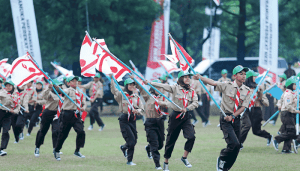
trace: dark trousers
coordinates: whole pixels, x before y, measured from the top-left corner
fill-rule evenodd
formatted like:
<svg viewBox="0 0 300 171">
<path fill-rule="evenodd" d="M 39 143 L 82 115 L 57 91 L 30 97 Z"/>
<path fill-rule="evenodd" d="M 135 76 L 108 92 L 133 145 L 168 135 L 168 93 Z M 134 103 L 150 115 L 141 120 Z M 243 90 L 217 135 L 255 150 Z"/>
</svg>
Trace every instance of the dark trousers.
<svg viewBox="0 0 300 171">
<path fill-rule="evenodd" d="M 184 150 L 191 152 L 195 141 L 195 132 L 194 127 L 191 123 L 190 116 L 189 112 L 186 113 L 183 119 L 182 116 L 176 119 L 176 116 L 181 113 L 179 112 L 174 111 L 169 115 L 168 127 L 167 131 L 168 131 L 165 148 L 165 152 L 164 157 L 167 159 L 171 158 L 171 155 L 173 151 L 175 144 L 182 129 L 183 131 L 183 135 L 187 140 L 185 144 Z"/>
<path fill-rule="evenodd" d="M 144 125 L 145 125 L 146 136 L 147 138 L 147 142 L 149 142 L 149 144 L 146 148 L 150 148 L 154 162 L 156 166 L 156 167 L 160 167 L 160 154 L 158 150 L 160 150 L 163 148 L 164 136 L 164 119 L 162 118 L 147 118 Z"/>
<path fill-rule="evenodd" d="M 252 107 L 250 112 L 249 109 L 247 109 L 242 118 L 241 132 L 240 139 L 240 143 L 244 143 L 244 142 L 246 139 L 249 131 L 252 126 L 252 131 L 254 135 L 265 138 L 270 138 L 271 136 L 271 134 L 264 130 L 261 130 L 261 121 L 263 120 L 262 115 L 262 111 L 260 107 Z"/>
<path fill-rule="evenodd" d="M 41 105 L 37 105 L 36 108 L 36 109 L 31 116 L 30 122 L 28 130 L 29 135 L 31 133 L 34 126 L 35 126 L 39 116 L 42 112 L 42 107 Z"/>
<path fill-rule="evenodd" d="M 295 124 L 295 114 L 291 113 L 287 111 L 283 111 L 281 112 L 282 130 L 283 130 L 280 135 L 276 136 L 275 139 L 278 143 L 280 143 L 284 141 L 284 145 L 283 150 L 291 150 L 291 143 L 293 139 L 296 139 L 300 142 L 297 138 Z M 300 137 L 299 138 L 300 140 Z"/>
<path fill-rule="evenodd" d="M 95 119 L 96 121 L 99 126 L 103 126 L 104 124 L 99 115 L 98 108 L 102 103 L 102 98 L 97 98 L 91 105 L 91 109 L 89 113 L 90 115 L 90 123 L 92 126 L 95 122 Z"/>
<path fill-rule="evenodd" d="M 127 149 L 127 158 L 128 162 L 131 162 L 133 158 L 134 150 L 135 146 L 137 142 L 137 135 L 136 124 L 136 120 L 134 120 L 134 116 L 130 114 L 130 118 L 128 122 L 128 114 L 123 114 L 118 118 L 121 132 L 124 139 L 126 143 L 123 146 L 124 149 Z"/>
<path fill-rule="evenodd" d="M 41 126 L 38 132 L 36 137 L 36 141 L 35 144 L 37 148 L 41 148 L 40 147 L 44 142 L 45 137 L 49 129 L 50 125 L 52 125 L 52 138 L 53 148 L 55 148 L 57 143 L 59 132 L 59 121 L 58 119 L 54 120 L 53 119 L 57 113 L 57 111 L 51 111 L 47 109 L 45 109 L 42 115 Z"/>
<path fill-rule="evenodd" d="M 68 136 L 69 133 L 72 127 L 74 127 L 73 128 L 77 134 L 76 141 L 76 149 L 83 148 L 85 143 L 85 134 L 83 122 L 81 121 L 80 117 L 75 117 L 75 111 L 67 110 L 63 110 L 62 113 L 63 113 L 62 118 L 63 118 L 61 123 L 60 126 L 59 135 L 56 146 L 55 151 L 58 152 L 60 151 L 64 142 Z"/>
<path fill-rule="evenodd" d="M 272 120 L 274 120 L 276 122 L 278 118 L 278 117 L 280 114 L 280 113 L 276 115 Z M 275 110 L 276 111 L 278 111 L 278 107 L 276 105 Z M 272 114 L 273 115 L 275 112 Z"/>
<path fill-rule="evenodd" d="M 8 112 L 8 111 L 0 109 L 0 126 L 1 124 L 0 131 L 1 133 L 1 128 L 2 126 L 2 133 L 1 142 L 1 146 L 0 150 L 5 149 L 6 149 L 8 144 L 9 140 L 10 137 L 8 132 L 9 132 L 11 125 L 11 113 Z"/>
<path fill-rule="evenodd" d="M 11 124 L 15 138 L 16 141 L 19 142 L 19 137 L 20 133 L 22 133 L 25 123 L 25 118 L 22 114 L 18 113 L 20 114 L 12 114 L 11 117 Z"/>
<path fill-rule="evenodd" d="M 221 115 L 220 118 L 220 127 L 223 133 L 225 141 L 226 141 L 227 145 L 227 147 L 221 150 L 220 155 L 221 156 L 219 156 L 222 161 L 225 161 L 224 168 L 223 170 L 227 169 L 229 170 L 233 165 L 234 164 L 239 153 L 240 145 L 239 138 L 240 140 L 240 116 L 239 116 L 234 119 L 234 123 L 230 122 L 228 122 L 225 120 L 223 115 Z M 231 115 L 231 113 L 226 113 L 227 115 Z"/>
<path fill-rule="evenodd" d="M 25 122 L 26 121 L 29 119 L 30 121 L 32 114 L 33 116 L 34 110 L 34 105 L 28 105 L 28 107 L 29 113 L 25 113 L 24 111 Z"/>
<path fill-rule="evenodd" d="M 208 99 L 206 94 L 201 94 L 202 107 L 201 105 L 202 112 L 207 119 L 207 120 L 209 119 L 210 109 L 210 100 Z"/>
<path fill-rule="evenodd" d="M 269 102 L 269 106 L 264 106 L 263 109 L 263 114 L 264 112 L 263 118 L 266 122 L 277 110 L 275 112 L 274 101 L 274 96 L 273 98 L 270 94 L 266 94 L 266 98 L 267 97 Z"/>
</svg>

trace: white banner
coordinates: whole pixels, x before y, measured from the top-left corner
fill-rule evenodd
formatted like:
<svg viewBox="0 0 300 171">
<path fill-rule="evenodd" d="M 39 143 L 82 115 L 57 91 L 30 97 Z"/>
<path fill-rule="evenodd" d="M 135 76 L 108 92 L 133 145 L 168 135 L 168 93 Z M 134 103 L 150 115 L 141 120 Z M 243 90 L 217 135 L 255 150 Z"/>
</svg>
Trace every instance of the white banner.
<svg viewBox="0 0 300 171">
<path fill-rule="evenodd" d="M 278 1 L 276 0 L 260 0 L 260 38 L 259 59 L 259 68 L 258 66 L 259 73 L 262 73 L 269 68 L 270 68 L 270 72 L 273 76 L 273 82 L 276 82 L 276 78 L 278 66 Z"/>
<path fill-rule="evenodd" d="M 209 39 L 206 40 L 202 47 L 202 60 L 209 59 L 219 59 L 220 47 L 220 39 L 221 33 L 219 28 L 213 28 Z M 207 28 L 204 28 L 203 37 L 204 40 L 208 35 L 208 33 L 209 33 Z"/>
<path fill-rule="evenodd" d="M 31 56 L 35 59 L 39 66 L 42 68 L 42 63 L 40 49 L 38 35 L 36 23 L 35 14 L 33 4 L 33 0 L 10 0 L 11 4 L 12 13 L 14 24 L 15 34 L 17 45 L 18 53 L 19 57 L 25 55 L 27 51 L 29 52 Z"/>
</svg>

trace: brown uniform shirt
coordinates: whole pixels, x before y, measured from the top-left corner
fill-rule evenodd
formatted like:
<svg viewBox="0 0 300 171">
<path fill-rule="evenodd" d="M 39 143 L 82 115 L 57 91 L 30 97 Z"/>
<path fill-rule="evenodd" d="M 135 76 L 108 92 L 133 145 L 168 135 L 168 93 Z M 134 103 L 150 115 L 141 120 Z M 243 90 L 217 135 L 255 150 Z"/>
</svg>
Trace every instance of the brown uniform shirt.
<svg viewBox="0 0 300 171">
<path fill-rule="evenodd" d="M 148 94 L 144 89 L 137 84 L 137 87 L 140 91 L 141 96 L 143 97 L 146 103 L 145 106 L 145 114 L 146 118 L 158 118 L 162 115 L 156 111 L 155 108 L 155 101 L 152 97 L 151 98 Z M 166 100 L 163 96 L 159 95 L 155 98 L 159 101 L 164 102 L 164 100 Z M 160 106 L 161 112 L 162 110 Z"/>
<path fill-rule="evenodd" d="M 224 80 L 224 77 L 222 77 L 217 81 L 220 82 L 231 82 L 231 79 L 227 78 L 227 76 Z"/>
<path fill-rule="evenodd" d="M 119 112 L 121 112 L 127 114 L 128 114 L 128 104 L 127 100 L 123 97 L 122 93 L 115 87 L 115 84 L 113 79 L 111 79 L 111 86 L 110 86 L 112 94 L 113 94 L 115 99 L 118 102 L 119 106 Z M 144 110 L 144 107 L 142 102 L 138 95 L 134 94 L 133 94 L 127 99 L 132 99 L 133 107 L 137 110 L 139 114 L 143 114 Z M 126 92 L 123 93 L 127 94 Z M 139 98 L 139 103 L 138 101 Z"/>
<path fill-rule="evenodd" d="M 20 110 L 20 106 L 18 102 L 16 105 L 13 101 L 18 99 L 18 95 L 15 93 L 14 93 L 11 95 L 12 94 L 8 94 L 8 93 L 5 89 L 1 89 L 0 92 L 0 103 L 6 107 L 10 109 L 13 109 L 14 113 L 17 114 L 18 114 L 19 110 Z M 6 110 L 4 107 L 0 106 L 0 109 L 7 111 Z"/>
<path fill-rule="evenodd" d="M 32 88 L 25 88 L 24 91 L 25 97 L 23 97 L 27 99 L 25 100 L 29 102 L 30 100 L 34 100 L 35 102 L 28 103 L 28 105 L 34 105 L 37 100 L 37 93 L 35 89 L 31 87 Z"/>
<path fill-rule="evenodd" d="M 237 90 L 238 86 L 235 81 L 233 82 L 223 82 L 225 83 L 218 82 L 216 88 L 215 86 L 215 91 L 220 91 L 222 94 L 221 109 L 226 113 L 233 113 L 235 105 L 235 102 Z M 240 96 L 239 107 L 243 107 L 241 106 L 248 108 L 250 100 L 251 93 L 250 92 L 250 88 L 246 86 L 244 84 L 240 87 L 239 88 Z"/>
<path fill-rule="evenodd" d="M 191 79 L 190 81 L 190 85 L 192 89 L 194 89 L 197 94 L 200 95 L 201 95 L 201 90 L 202 86 L 199 80 Z"/>
<path fill-rule="evenodd" d="M 90 82 L 84 85 L 82 85 L 84 89 L 89 89 L 89 96 L 92 97 L 93 93 L 93 88 L 95 82 L 96 85 L 96 91 L 95 98 L 102 98 L 104 93 L 103 92 L 103 85 L 99 80 L 96 84 L 95 81 L 90 81 Z"/>
<path fill-rule="evenodd" d="M 64 98 L 64 102 L 62 108 L 64 110 L 77 110 L 77 106 L 72 102 L 71 101 L 69 98 L 65 97 Z M 75 95 L 76 90 L 74 88 L 70 87 L 66 89 L 63 89 L 64 92 L 76 103 L 77 103 L 76 100 L 76 93 Z M 82 107 L 85 111 L 87 105 L 85 100 L 84 100 L 80 103 L 82 103 Z M 81 93 L 77 90 L 80 95 L 80 97 L 82 97 L 82 93 Z M 84 97 L 83 99 L 85 99 Z"/>
<path fill-rule="evenodd" d="M 255 99 L 254 103 L 254 107 L 262 107 L 262 105 L 263 105 L 267 107 L 269 106 L 269 102 L 267 97 L 266 94 L 263 94 L 261 99 L 257 98 Z M 259 93 L 263 93 L 264 89 L 265 90 L 263 85 L 262 85 L 259 87 L 263 90 L 261 91 L 258 90 Z M 254 90 L 255 89 L 251 89 L 250 94 L 251 96 L 252 94 Z"/>
<path fill-rule="evenodd" d="M 280 100 L 278 101 L 277 106 L 280 107 L 281 107 L 281 111 L 288 111 L 292 113 L 295 113 L 296 108 L 297 104 L 297 98 L 296 93 L 295 93 L 292 91 L 288 89 L 282 94 L 282 95 Z"/>
<path fill-rule="evenodd" d="M 59 98 L 56 94 L 51 91 L 53 89 L 51 88 L 52 89 L 48 88 L 44 91 L 43 96 L 43 97 L 46 101 L 45 109 L 47 109 L 51 111 L 57 111 L 60 98 L 59 100 Z M 62 97 L 61 97 L 62 99 L 64 98 Z"/>
<path fill-rule="evenodd" d="M 180 100 L 184 98 L 184 94 L 182 90 L 186 91 L 184 89 L 184 88 L 179 85 L 175 84 L 171 86 L 167 84 L 158 83 L 154 82 L 151 82 L 152 85 L 156 87 L 162 88 L 166 91 L 170 93 L 172 93 L 172 101 L 179 106 L 179 107 L 184 108 L 183 104 L 183 100 Z M 192 110 L 198 107 L 198 97 L 194 89 L 190 89 L 186 97 L 188 100 L 188 105 L 186 108 L 191 111 Z M 169 106 L 175 111 L 180 111 L 180 109 L 178 108 L 173 104 L 169 102 L 168 101 L 168 106 Z M 194 90 L 194 94 L 193 96 L 193 92 Z"/>
<path fill-rule="evenodd" d="M 46 104 L 46 100 L 43 98 L 43 94 L 45 90 L 41 90 L 43 91 L 37 93 L 37 99 L 36 104 L 42 105 Z"/>
<path fill-rule="evenodd" d="M 15 91 L 16 95 L 17 93 L 19 97 L 20 95 L 20 105 L 25 108 L 26 111 L 29 111 L 28 102 L 28 98 L 25 98 L 26 94 L 26 93 L 24 90 L 19 93 L 16 92 L 18 91 Z"/>
</svg>

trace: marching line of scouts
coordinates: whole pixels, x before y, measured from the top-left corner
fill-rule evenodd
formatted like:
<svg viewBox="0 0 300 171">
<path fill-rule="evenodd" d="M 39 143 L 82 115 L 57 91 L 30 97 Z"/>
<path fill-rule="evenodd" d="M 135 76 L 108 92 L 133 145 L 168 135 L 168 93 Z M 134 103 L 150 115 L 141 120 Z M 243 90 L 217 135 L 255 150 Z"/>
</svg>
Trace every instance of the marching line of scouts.
<svg viewBox="0 0 300 171">
<path fill-rule="evenodd" d="M 202 119 L 203 128 L 209 125 L 209 118 L 210 98 L 200 83 L 198 79 L 202 80 L 207 88 L 211 92 L 211 86 L 214 86 L 215 91 L 219 91 L 222 98 L 221 109 L 226 113 L 226 117 L 220 114 L 220 126 L 228 147 L 221 150 L 216 166 L 218 171 L 227 171 L 233 166 L 251 127 L 253 134 L 267 139 L 267 145 L 273 144 L 274 148 L 278 151 L 278 144 L 284 141 L 283 153 L 291 153 L 291 143 L 296 154 L 300 136 L 296 136 L 295 121 L 295 114 L 300 112 L 296 107 L 297 100 L 294 91 L 296 87 L 296 78 L 287 79 L 285 74 L 281 75 L 278 85 L 284 92 L 277 104 L 277 108 L 281 111 L 281 117 L 282 125 L 279 131 L 279 135 L 274 138 L 268 131 L 261 130 L 262 112 L 261 106 L 269 106 L 269 100 L 263 92 L 267 87 L 262 84 L 251 102 L 250 97 L 257 85 L 254 81 L 259 74 L 238 64 L 233 70 L 234 82 L 227 78 L 227 70 L 221 70 L 222 78 L 215 81 L 199 74 L 194 75 L 188 72 L 179 71 L 177 84 L 169 85 L 165 76 L 151 82 L 144 80 L 145 85 L 149 83 L 165 94 L 169 94 L 172 100 L 182 109 L 180 110 L 151 87 L 149 91 L 156 100 L 152 98 L 134 81 L 132 77 L 125 80 L 123 89 L 129 101 L 127 101 L 116 87 L 115 82 L 111 78 L 111 91 L 119 105 L 120 117 L 118 117 L 121 133 L 126 143 L 119 147 L 127 161 L 127 165 L 136 165 L 133 161 L 134 149 L 137 142 L 136 115 L 143 115 L 146 119 L 144 123 L 148 143 L 145 147 L 148 158 L 154 161 L 155 169 L 168 171 L 170 158 L 181 130 L 186 141 L 181 160 L 187 168 L 193 167 L 186 159 L 193 148 L 195 140 L 195 133 L 194 126 L 198 121 L 194 113 L 196 111 Z M 105 126 L 99 115 L 98 106 L 102 108 L 103 86 L 99 79 L 101 74 L 97 73 L 93 80 L 85 85 L 81 85 L 82 78 L 73 76 L 64 79 L 64 83 L 57 80 L 53 80 L 76 104 L 72 103 L 68 98 L 64 98 L 64 94 L 55 86 L 46 82 L 37 81 L 34 89 L 33 81 L 22 87 L 17 87 L 10 80 L 4 83 L 5 87 L 0 89 L 0 102 L 10 110 L 0 107 L 0 125 L 2 129 L 0 156 L 6 155 L 5 150 L 9 140 L 9 131 L 12 126 L 16 144 L 24 137 L 23 131 L 26 124 L 28 128 L 28 137 L 31 133 L 38 120 L 41 115 L 41 126 L 37 133 L 35 143 L 36 147 L 34 153 L 36 157 L 40 157 L 40 148 L 51 125 L 52 134 L 53 152 L 55 159 L 60 161 L 61 149 L 72 127 L 77 134 L 74 155 L 80 158 L 86 158 L 80 152 L 80 148 L 84 148 L 85 140 L 84 121 L 86 114 L 87 103 L 81 92 L 76 89 L 80 88 L 84 93 L 87 88 L 91 97 L 90 124 L 88 130 L 92 130 L 95 120 L 102 131 Z M 163 147 L 166 140 L 163 167 L 160 166 L 160 151 Z M 169 114 L 167 135 L 165 140 L 164 121 Z M 144 106 L 136 90 L 137 88 L 145 103 Z M 166 113 L 168 108 L 172 109 L 171 114 Z M 56 95 L 54 89 L 59 93 L 60 97 Z M 132 110 L 128 102 L 134 107 Z"/>
</svg>

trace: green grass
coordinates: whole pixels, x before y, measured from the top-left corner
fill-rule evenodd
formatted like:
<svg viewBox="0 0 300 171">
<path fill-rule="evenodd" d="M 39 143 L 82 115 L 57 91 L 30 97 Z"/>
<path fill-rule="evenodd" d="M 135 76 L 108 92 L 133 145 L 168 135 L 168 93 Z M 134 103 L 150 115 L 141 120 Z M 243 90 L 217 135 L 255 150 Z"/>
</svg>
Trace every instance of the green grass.
<svg viewBox="0 0 300 171">
<path fill-rule="evenodd" d="M 126 160 L 118 147 L 125 142 L 121 135 L 117 117 L 104 117 L 103 120 L 106 125 L 104 131 L 98 132 L 98 126 L 94 124 L 94 130 L 88 131 L 89 122 L 88 117 L 85 123 L 86 137 L 85 147 L 80 152 L 87 157 L 83 159 L 78 158 L 73 155 L 75 148 L 75 140 L 76 134 L 73 129 L 71 131 L 61 150 L 63 154 L 60 162 L 55 160 L 52 153 L 52 148 L 51 131 L 49 131 L 40 150 L 40 157 L 36 158 L 34 154 L 36 133 L 39 128 L 35 127 L 30 137 L 25 136 L 25 140 L 20 140 L 19 144 L 14 144 L 14 138 L 11 129 L 10 134 L 10 141 L 7 149 L 8 155 L 0 158 L 0 171 L 11 170 L 84 170 L 88 171 L 93 170 L 103 170 L 107 171 L 124 170 L 131 170 L 135 171 L 148 170 L 154 170 L 155 166 L 153 160 L 148 159 L 144 147 L 147 145 L 144 128 L 142 121 L 137 121 L 138 137 L 138 141 L 136 147 L 133 161 L 138 165 L 134 166 L 126 166 Z M 169 161 L 171 171 L 183 170 L 212 171 L 216 170 L 216 160 L 219 154 L 220 150 L 226 146 L 221 130 L 215 126 L 218 124 L 218 117 L 214 115 L 211 119 L 212 124 L 204 129 L 200 123 L 195 126 L 196 132 L 196 139 L 192 153 L 188 157 L 189 161 L 193 166 L 191 169 L 185 168 L 180 159 L 183 153 L 183 149 L 185 140 L 181 134 L 177 142 L 171 158 Z M 273 146 L 266 147 L 266 139 L 254 136 L 251 131 L 244 145 L 244 149 L 240 153 L 235 164 L 231 170 L 233 171 L 274 170 L 300 170 L 299 157 L 295 154 L 280 154 L 274 150 Z M 265 129 L 275 136 L 281 123 L 280 120 L 276 126 L 267 125 Z M 163 164 L 164 147 L 160 152 L 162 157 L 160 162 Z M 280 143 L 280 151 L 281 151 L 283 143 Z M 167 126 L 167 121 L 164 125 Z"/>
</svg>

